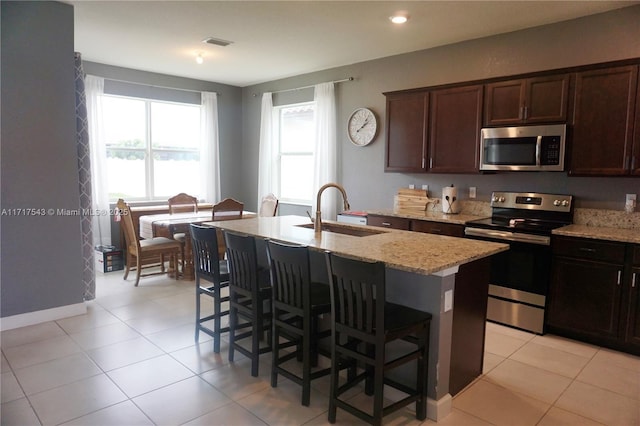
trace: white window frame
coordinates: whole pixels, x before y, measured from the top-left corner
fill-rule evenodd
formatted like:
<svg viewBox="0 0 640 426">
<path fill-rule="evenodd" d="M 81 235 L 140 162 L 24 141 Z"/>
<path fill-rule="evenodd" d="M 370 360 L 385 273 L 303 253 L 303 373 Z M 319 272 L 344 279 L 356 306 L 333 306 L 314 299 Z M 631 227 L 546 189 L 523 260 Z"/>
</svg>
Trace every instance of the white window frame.
<svg viewBox="0 0 640 426">
<path fill-rule="evenodd" d="M 274 106 L 273 123 L 273 130 L 275 145 L 277 153 L 276 156 L 277 160 L 273 178 L 273 182 L 280 198 L 279 202 L 294 205 L 313 206 L 313 194 L 311 190 L 308 199 L 301 199 L 287 198 L 282 195 L 281 186 L 281 180 L 282 158 L 285 156 L 299 156 L 306 155 L 314 159 L 315 155 L 315 150 L 309 151 L 295 151 L 283 153 L 281 143 L 282 113 L 282 109 L 306 106 L 313 106 L 315 120 L 316 106 L 316 101 L 310 101 L 297 103 Z"/>
<path fill-rule="evenodd" d="M 201 152 L 199 142 L 197 148 L 172 149 L 170 148 L 153 148 L 152 142 L 151 103 L 157 103 L 170 104 L 186 106 L 201 109 L 200 105 L 188 103 L 167 101 L 129 96 L 106 94 L 99 95 L 103 98 L 119 98 L 139 101 L 143 101 L 145 106 L 145 148 L 111 147 L 105 146 L 104 156 L 110 151 L 120 151 L 143 152 L 145 160 L 145 197 L 128 197 L 128 200 L 135 201 L 165 201 L 171 194 L 159 196 L 154 196 L 155 192 L 154 181 L 154 164 L 153 157 L 154 153 L 159 152 L 165 153 L 169 152 L 180 153 L 197 153 L 200 158 Z M 109 197 L 110 202 L 116 201 L 118 197 L 114 198 Z"/>
</svg>

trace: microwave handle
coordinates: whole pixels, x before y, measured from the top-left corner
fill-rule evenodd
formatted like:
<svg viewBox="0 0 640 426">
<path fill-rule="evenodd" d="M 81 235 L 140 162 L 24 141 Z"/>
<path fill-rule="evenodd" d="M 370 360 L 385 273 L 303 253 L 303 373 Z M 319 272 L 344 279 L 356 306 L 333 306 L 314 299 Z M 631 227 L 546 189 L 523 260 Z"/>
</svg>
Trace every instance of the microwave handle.
<svg viewBox="0 0 640 426">
<path fill-rule="evenodd" d="M 539 166 L 541 165 L 541 160 L 542 140 L 542 136 L 538 136 L 537 138 L 536 147 L 536 154 L 535 152 L 536 158 L 536 165 Z"/>
</svg>

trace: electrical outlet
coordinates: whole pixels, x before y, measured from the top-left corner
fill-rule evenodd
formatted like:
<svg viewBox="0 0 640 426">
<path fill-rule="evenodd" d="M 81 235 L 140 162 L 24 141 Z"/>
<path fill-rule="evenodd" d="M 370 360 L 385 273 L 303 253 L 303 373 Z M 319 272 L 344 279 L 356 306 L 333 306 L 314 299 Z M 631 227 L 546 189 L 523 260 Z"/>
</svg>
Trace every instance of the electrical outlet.
<svg viewBox="0 0 640 426">
<path fill-rule="evenodd" d="M 409 189 L 415 189 L 415 185 L 414 184 L 410 184 L 409 187 Z"/>
<path fill-rule="evenodd" d="M 424 190 L 428 192 L 429 188 L 429 185 L 424 184 L 421 186 L 422 190 Z"/>
<path fill-rule="evenodd" d="M 626 194 L 626 202 L 632 201 L 636 201 L 637 199 L 637 198 L 636 194 Z"/>
<path fill-rule="evenodd" d="M 453 309 L 453 290 L 446 290 L 444 294 L 444 312 L 447 312 Z"/>
<path fill-rule="evenodd" d="M 470 187 L 469 190 L 469 198 L 476 198 L 476 187 Z"/>
</svg>

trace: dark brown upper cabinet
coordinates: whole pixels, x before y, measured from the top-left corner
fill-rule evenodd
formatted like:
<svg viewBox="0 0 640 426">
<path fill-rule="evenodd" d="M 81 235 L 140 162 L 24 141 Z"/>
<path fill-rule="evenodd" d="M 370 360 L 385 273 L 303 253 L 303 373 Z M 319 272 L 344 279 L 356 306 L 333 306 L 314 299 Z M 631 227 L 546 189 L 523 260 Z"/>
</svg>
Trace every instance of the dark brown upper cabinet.
<svg viewBox="0 0 640 426">
<path fill-rule="evenodd" d="M 385 172 L 427 172 L 427 133 L 429 98 L 429 93 L 425 91 L 388 94 L 386 98 L 386 143 Z"/>
<path fill-rule="evenodd" d="M 569 160 L 569 175 L 619 176 L 640 175 L 640 149 L 639 114 L 636 110 L 636 102 L 640 102 L 638 90 L 638 66 L 633 65 L 578 72 L 576 76 L 573 121 Z"/>
<path fill-rule="evenodd" d="M 570 80 L 570 74 L 562 74 L 490 83 L 485 85 L 485 114 L 484 125 L 489 126 L 497 126 L 542 123 L 566 122 Z"/>
<path fill-rule="evenodd" d="M 479 141 L 482 124 L 483 85 L 473 85 L 446 89 L 434 90 L 430 92 L 429 136 L 429 171 L 437 173 L 477 173 L 479 169 Z"/>
</svg>

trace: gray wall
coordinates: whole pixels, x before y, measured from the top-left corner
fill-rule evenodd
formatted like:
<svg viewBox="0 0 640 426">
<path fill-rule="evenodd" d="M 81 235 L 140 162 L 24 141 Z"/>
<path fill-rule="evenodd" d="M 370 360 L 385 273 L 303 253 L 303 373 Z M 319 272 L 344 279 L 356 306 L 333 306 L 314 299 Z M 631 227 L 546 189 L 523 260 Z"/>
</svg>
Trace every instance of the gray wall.
<svg viewBox="0 0 640 426">
<path fill-rule="evenodd" d="M 356 64 L 243 88 L 244 127 L 243 152 L 246 164 L 244 186 L 245 200 L 256 200 L 257 167 L 261 93 L 304 86 L 353 76 L 356 81 L 337 84 L 339 180 L 346 188 L 353 209 L 392 208 L 394 195 L 399 187 L 428 184 L 432 195 L 440 197 L 442 186 L 453 184 L 460 188 L 461 198 L 466 198 L 468 186 L 477 186 L 478 200 L 488 201 L 492 190 L 515 190 L 573 194 L 577 196 L 577 206 L 624 210 L 625 193 L 640 193 L 640 180 L 636 178 L 591 178 L 569 177 L 563 172 L 514 173 L 490 175 L 461 175 L 384 173 L 385 130 L 384 126 L 385 102 L 383 92 L 467 81 L 631 58 L 640 57 L 640 5 L 607 13 L 541 27 Z M 345 129 L 348 116 L 358 107 L 369 107 L 378 115 L 381 126 L 376 140 L 367 147 L 355 147 L 348 140 Z M 273 103 L 313 99 L 312 89 L 278 94 Z M 282 206 L 281 213 L 288 207 Z"/>
<path fill-rule="evenodd" d="M 79 209 L 75 110 L 73 8 L 69 5 L 52 2 L 12 2 L 2 1 L 1 6 L 1 71 L 2 77 L 1 180 L 2 184 L 1 205 L 3 212 L 1 219 L 1 313 L 3 317 L 83 302 L 80 216 L 30 216 L 17 209 L 33 208 Z"/>
</svg>

